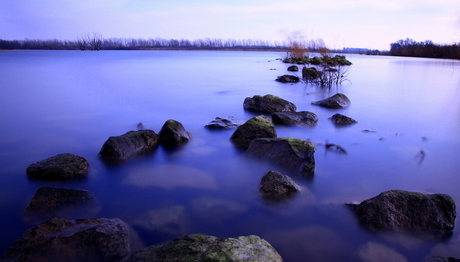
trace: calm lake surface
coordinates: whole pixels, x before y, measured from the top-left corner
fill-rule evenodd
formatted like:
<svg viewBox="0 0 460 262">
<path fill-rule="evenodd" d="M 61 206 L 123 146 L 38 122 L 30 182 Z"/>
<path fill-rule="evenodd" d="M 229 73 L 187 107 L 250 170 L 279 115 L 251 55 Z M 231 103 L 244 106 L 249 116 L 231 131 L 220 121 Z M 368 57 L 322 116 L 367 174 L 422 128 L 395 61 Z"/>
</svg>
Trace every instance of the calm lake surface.
<svg viewBox="0 0 460 262">
<path fill-rule="evenodd" d="M 44 186 L 91 190 L 94 194 L 101 208 L 79 217 L 117 217 L 132 225 L 145 245 L 156 244 L 186 234 L 203 233 L 220 237 L 232 237 L 255 234 L 269 241 L 287 261 L 355 261 L 362 249 L 372 243 L 383 245 L 411 261 L 421 261 L 428 255 L 460 256 L 459 222 L 450 239 L 442 243 L 421 243 L 410 240 L 397 241 L 368 232 L 359 226 L 354 216 L 343 204 L 362 201 L 387 190 L 397 189 L 452 195 L 458 206 L 460 199 L 460 61 L 411 58 L 346 55 L 353 64 L 350 68 L 347 82 L 340 86 L 324 89 L 303 84 L 282 84 L 273 80 L 286 73 L 287 65 L 275 59 L 284 55 L 276 52 L 198 51 L 0 51 L 0 103 L 1 107 L 0 168 L 0 248 L 2 253 L 31 226 L 23 222 L 24 211 L 37 189 Z M 319 121 L 315 127 L 277 126 L 278 137 L 306 138 L 316 144 L 316 170 L 312 179 L 292 175 L 266 163 L 248 158 L 228 141 L 234 130 L 218 131 L 203 128 L 215 118 L 232 116 L 246 120 L 260 114 L 244 111 L 243 104 L 244 98 L 267 94 L 277 95 L 296 104 L 298 111 L 310 111 L 318 115 Z M 136 128 L 138 122 L 157 133 L 168 118 L 178 120 L 193 136 L 193 140 L 179 150 L 169 151 L 159 147 L 153 154 L 116 166 L 106 166 L 97 155 L 103 143 L 111 136 L 121 135 Z M 25 173 L 27 165 L 60 153 L 72 153 L 85 157 L 92 167 L 87 178 L 74 181 L 39 181 L 29 179 Z M 277 170 L 289 175 L 306 189 L 288 201 L 281 203 L 268 203 L 257 195 L 260 178 L 269 170 Z M 348 109 L 328 110 L 310 104 L 339 92 L 346 94 L 353 103 Z M 356 119 L 358 123 L 349 127 L 336 128 L 328 118 L 338 112 Z M 325 142 L 341 145 L 349 154 L 340 154 L 324 149 Z M 141 223 L 150 210 L 156 212 L 159 225 Z M 420 154 L 421 149 L 426 153 L 423 159 Z"/>
</svg>

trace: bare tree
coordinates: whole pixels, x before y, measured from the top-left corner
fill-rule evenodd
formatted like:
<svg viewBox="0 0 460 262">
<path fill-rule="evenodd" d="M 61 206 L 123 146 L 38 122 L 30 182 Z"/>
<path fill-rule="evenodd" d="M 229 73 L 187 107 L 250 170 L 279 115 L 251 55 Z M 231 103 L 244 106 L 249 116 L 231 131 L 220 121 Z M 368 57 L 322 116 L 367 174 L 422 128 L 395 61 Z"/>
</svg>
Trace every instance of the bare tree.
<svg viewBox="0 0 460 262">
<path fill-rule="evenodd" d="M 78 48 L 83 51 L 87 50 L 89 47 L 90 43 L 90 39 L 89 34 L 85 34 L 78 37 L 77 36 L 77 40 L 76 40 Z"/>
<path fill-rule="evenodd" d="M 103 41 L 102 34 L 98 32 L 97 33 L 93 33 L 93 35 L 91 39 L 90 40 L 90 44 L 91 50 L 95 51 L 99 51 L 101 49 Z"/>
</svg>

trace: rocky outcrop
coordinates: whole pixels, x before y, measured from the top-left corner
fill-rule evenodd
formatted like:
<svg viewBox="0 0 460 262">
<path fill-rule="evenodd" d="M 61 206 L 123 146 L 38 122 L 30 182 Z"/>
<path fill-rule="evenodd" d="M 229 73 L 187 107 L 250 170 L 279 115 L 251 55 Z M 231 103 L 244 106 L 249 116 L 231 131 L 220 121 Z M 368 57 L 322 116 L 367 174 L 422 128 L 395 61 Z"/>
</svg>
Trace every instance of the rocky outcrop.
<svg viewBox="0 0 460 262">
<path fill-rule="evenodd" d="M 87 175 L 89 170 L 90 165 L 85 158 L 69 153 L 64 153 L 40 161 L 32 164 L 27 167 L 26 172 L 30 177 L 42 179 L 67 179 L 83 177 Z"/>
<path fill-rule="evenodd" d="M 249 110 L 266 113 L 282 112 L 291 111 L 295 111 L 297 110 L 296 106 L 292 103 L 277 96 L 268 94 L 264 96 L 256 95 L 251 98 L 247 97 L 244 101 L 244 109 Z"/>
<path fill-rule="evenodd" d="M 119 136 L 113 136 L 108 139 L 103 145 L 98 155 L 104 160 L 108 162 L 119 162 L 128 160 L 140 154 L 144 154 L 153 151 L 156 147 L 158 145 L 159 137 L 154 131 L 150 130 L 141 130 L 137 131 L 130 131 L 123 135 Z"/>
<path fill-rule="evenodd" d="M 129 230 L 127 225 L 119 219 L 115 218 L 102 218 L 71 220 L 60 218 L 53 218 L 35 227 L 30 229 L 19 238 L 7 251 L 1 261 L 111 261 L 118 261 L 130 254 L 131 250 L 129 238 Z"/>
<path fill-rule="evenodd" d="M 277 134 L 274 125 L 268 116 L 260 115 L 262 116 L 257 116 L 250 119 L 245 123 L 237 128 L 231 137 L 232 142 L 236 145 L 240 147 L 247 148 L 253 139 L 258 138 L 273 138 L 277 137 Z"/>
<path fill-rule="evenodd" d="M 299 71 L 299 70 L 298 66 L 294 65 L 290 66 L 286 69 L 291 72 L 295 72 Z"/>
<path fill-rule="evenodd" d="M 204 127 L 211 129 L 235 129 L 246 121 L 242 120 L 244 119 L 239 119 L 234 117 L 230 117 L 226 118 L 216 117 L 215 120 L 212 121 Z"/>
<path fill-rule="evenodd" d="M 340 114 L 336 113 L 338 114 L 335 114 L 331 117 L 330 118 L 335 125 L 338 126 L 342 126 L 351 125 L 357 123 L 357 121 L 352 118 L 348 117 L 344 115 Z"/>
<path fill-rule="evenodd" d="M 373 198 L 366 200 L 359 204 L 351 204 L 349 205 L 356 214 L 362 225 L 371 230 L 377 232 L 394 232 L 411 234 L 429 239 L 441 239 L 450 236 L 455 225 L 456 213 L 456 206 L 454 201 L 449 195 L 441 194 L 426 194 L 397 190 L 392 190 L 384 192 Z"/>
<path fill-rule="evenodd" d="M 268 161 L 272 163 L 276 164 L 285 169 L 303 176 L 309 176 L 313 174 L 315 166 L 314 151 L 315 153 L 316 147 L 311 142 L 300 139 L 288 138 L 257 138 L 252 141 L 246 152 L 248 154 Z"/>
<path fill-rule="evenodd" d="M 299 124 L 307 126 L 311 126 L 315 125 L 318 121 L 318 119 L 317 115 L 311 112 L 307 111 L 293 112 L 295 111 L 290 111 L 286 112 L 276 112 L 272 114 L 272 122 L 287 125 L 294 125 Z"/>
<path fill-rule="evenodd" d="M 348 107 L 351 103 L 351 102 L 348 98 L 348 97 L 343 94 L 339 93 L 336 94 L 330 97 L 319 101 L 313 102 L 312 103 L 313 105 L 317 105 L 328 108 L 334 109 L 338 109 Z"/>
<path fill-rule="evenodd" d="M 242 236 L 235 238 L 219 238 L 202 234 L 195 234 L 184 236 L 170 241 L 148 247 L 133 254 L 127 260 L 128 262 L 137 261 L 201 261 L 207 261 L 211 262 L 226 261 L 241 261 L 264 262 L 268 261 L 277 262 L 283 261 L 281 257 L 275 249 L 266 241 L 257 236 L 252 235 L 248 236 Z"/>
<path fill-rule="evenodd" d="M 27 225 L 35 225 L 54 217 L 75 218 L 78 216 L 80 218 L 85 217 L 93 217 L 96 215 L 100 208 L 92 192 L 85 190 L 68 189 L 48 187 L 42 187 L 37 190 L 35 195 L 31 200 L 27 208 L 24 216 L 24 220 Z"/>
<path fill-rule="evenodd" d="M 277 198 L 283 198 L 301 190 L 301 186 L 299 185 L 293 180 L 288 176 L 287 176 L 275 171 L 268 171 L 262 178 L 260 184 L 259 194 L 263 197 L 276 199 Z"/>
<path fill-rule="evenodd" d="M 175 147 L 183 144 L 187 142 L 191 139 L 191 133 L 185 130 L 184 126 L 179 122 L 175 120 L 170 119 L 165 122 L 159 133 L 159 137 L 160 141 L 164 146 Z"/>
<path fill-rule="evenodd" d="M 292 75 L 281 75 L 283 76 L 278 76 L 276 80 L 277 81 L 283 83 L 296 83 L 300 82 L 300 78 L 296 76 Z"/>
</svg>

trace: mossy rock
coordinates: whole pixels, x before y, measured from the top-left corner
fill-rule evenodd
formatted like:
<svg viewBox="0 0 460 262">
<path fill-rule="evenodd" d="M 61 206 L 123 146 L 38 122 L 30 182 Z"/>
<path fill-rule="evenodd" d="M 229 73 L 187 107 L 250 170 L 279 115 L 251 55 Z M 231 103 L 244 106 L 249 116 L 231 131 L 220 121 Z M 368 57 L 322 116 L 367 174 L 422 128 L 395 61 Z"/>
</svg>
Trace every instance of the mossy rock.
<svg viewBox="0 0 460 262">
<path fill-rule="evenodd" d="M 247 148 L 252 140 L 256 138 L 272 138 L 277 137 L 276 130 L 272 122 L 269 117 L 262 115 L 261 116 L 257 116 L 250 119 L 245 123 L 237 128 L 231 137 L 232 142 L 236 145 L 240 147 Z"/>
<path fill-rule="evenodd" d="M 247 97 L 244 101 L 243 105 L 244 109 L 254 111 L 266 113 L 282 112 L 291 111 L 296 111 L 297 109 L 296 105 L 286 100 L 274 95 L 268 94 L 264 96 L 256 95 L 252 97 Z"/>
</svg>

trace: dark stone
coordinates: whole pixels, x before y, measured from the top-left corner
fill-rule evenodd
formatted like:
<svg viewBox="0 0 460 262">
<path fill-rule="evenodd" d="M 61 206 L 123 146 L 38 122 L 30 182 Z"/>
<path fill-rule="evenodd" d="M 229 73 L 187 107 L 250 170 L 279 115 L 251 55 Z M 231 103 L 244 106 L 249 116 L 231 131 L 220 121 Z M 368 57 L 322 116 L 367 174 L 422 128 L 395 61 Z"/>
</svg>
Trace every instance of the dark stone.
<svg viewBox="0 0 460 262">
<path fill-rule="evenodd" d="M 127 256 L 131 253 L 129 229 L 125 223 L 117 218 L 101 218 L 70 220 L 62 218 L 53 218 L 25 232 L 7 251 L 1 261 L 118 261 Z"/>
<path fill-rule="evenodd" d="M 311 68 L 304 67 L 302 70 L 302 78 L 309 80 L 313 80 L 319 78 L 321 74 L 320 70 L 319 72 L 315 67 L 309 67 Z"/>
<path fill-rule="evenodd" d="M 336 109 L 348 107 L 351 103 L 349 99 L 344 94 L 338 93 L 336 94 L 323 100 L 318 101 L 316 102 L 312 102 L 313 105 L 317 105 L 328 108 Z"/>
<path fill-rule="evenodd" d="M 256 95 L 251 98 L 247 97 L 244 101 L 244 109 L 249 110 L 266 113 L 282 112 L 291 111 L 295 111 L 297 110 L 296 106 L 292 103 L 277 96 L 271 95 L 269 94 L 264 96 Z"/>
<path fill-rule="evenodd" d="M 269 198 L 277 198 L 286 196 L 296 192 L 300 191 L 301 187 L 293 180 L 288 176 L 287 176 L 275 171 L 268 171 L 262 178 L 260 184 L 259 194 L 264 197 Z"/>
<path fill-rule="evenodd" d="M 87 175 L 89 170 L 90 165 L 85 158 L 69 153 L 64 153 L 40 161 L 30 165 L 27 167 L 26 172 L 29 176 L 36 178 L 45 179 L 67 179 L 83 177 Z"/>
<path fill-rule="evenodd" d="M 247 148 L 253 139 L 258 138 L 273 138 L 277 137 L 276 130 L 272 122 L 269 117 L 262 115 L 261 116 L 257 116 L 250 119 L 245 123 L 237 128 L 231 137 L 232 142 L 236 145 L 240 147 Z"/>
<path fill-rule="evenodd" d="M 242 120 L 244 119 L 240 119 L 233 117 L 224 118 L 216 117 L 215 120 L 212 121 L 207 125 L 204 127 L 211 129 L 235 129 L 246 121 Z"/>
<path fill-rule="evenodd" d="M 264 262 L 268 261 L 277 262 L 282 262 L 283 260 L 276 250 L 266 241 L 257 236 L 252 235 L 248 236 L 242 236 L 235 238 L 219 238 L 202 234 L 194 234 L 185 236 L 166 242 L 148 247 L 135 253 L 128 258 L 126 262 L 157 261 L 174 261 L 178 262 L 199 261 L 219 262 L 224 261 L 241 261 Z"/>
<path fill-rule="evenodd" d="M 296 83 L 300 82 L 300 78 L 296 76 L 292 75 L 281 75 L 283 76 L 278 76 L 276 80 L 276 81 L 284 83 Z"/>
<path fill-rule="evenodd" d="M 296 112 L 292 111 L 287 111 L 289 112 L 276 112 L 272 114 L 272 119 L 274 123 L 277 123 L 287 125 L 293 125 L 300 124 L 308 126 L 312 126 L 316 124 L 318 122 L 318 118 L 317 115 L 311 112 L 305 111 Z"/>
<path fill-rule="evenodd" d="M 27 225 L 35 225 L 54 217 L 62 217 L 70 219 L 78 217 L 81 218 L 85 216 L 92 217 L 98 212 L 100 208 L 92 192 L 85 190 L 68 189 L 48 187 L 40 187 L 37 191 L 35 195 L 31 200 L 25 212 L 24 220 Z"/>
<path fill-rule="evenodd" d="M 278 165 L 287 170 L 307 177 L 313 174 L 315 167 L 314 153 L 316 148 L 311 142 L 300 139 L 288 138 L 258 138 L 253 140 L 247 150 L 247 154 L 263 159 Z"/>
<path fill-rule="evenodd" d="M 357 123 L 357 121 L 349 117 L 336 113 L 338 114 L 335 114 L 330 118 L 335 125 L 338 126 L 342 126 L 349 125 Z"/>
<path fill-rule="evenodd" d="M 362 225 L 371 230 L 377 232 L 394 232 L 410 234 L 429 239 L 442 239 L 450 236 L 455 225 L 456 213 L 456 206 L 454 201 L 449 195 L 441 194 L 426 194 L 396 190 L 392 190 L 384 192 L 373 198 L 366 200 L 359 204 L 350 204 Z"/>
<path fill-rule="evenodd" d="M 154 131 L 146 129 L 148 130 L 130 131 L 123 135 L 119 136 L 113 136 L 108 139 L 103 145 L 99 153 L 99 156 L 106 161 L 111 162 L 116 162 L 125 161 L 134 157 L 140 154 L 151 152 L 158 145 L 159 137 Z"/>
<path fill-rule="evenodd" d="M 299 70 L 298 66 L 294 65 L 290 66 L 286 69 L 289 71 L 294 72 L 300 71 Z"/>
<path fill-rule="evenodd" d="M 175 120 L 170 119 L 165 122 L 159 133 L 160 140 L 163 145 L 165 146 L 169 146 L 173 147 L 181 145 L 187 142 L 191 139 L 191 133 L 187 132 L 184 127 L 181 123 Z"/>
</svg>

